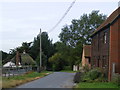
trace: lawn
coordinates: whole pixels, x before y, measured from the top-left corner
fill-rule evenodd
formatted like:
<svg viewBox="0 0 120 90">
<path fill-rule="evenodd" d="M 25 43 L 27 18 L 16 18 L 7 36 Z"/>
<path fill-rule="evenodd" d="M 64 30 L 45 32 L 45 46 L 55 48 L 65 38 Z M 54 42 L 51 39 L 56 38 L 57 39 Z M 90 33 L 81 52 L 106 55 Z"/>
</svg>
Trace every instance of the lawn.
<svg viewBox="0 0 120 90">
<path fill-rule="evenodd" d="M 41 78 L 53 72 L 45 71 L 44 71 L 40 73 L 36 72 L 29 72 L 25 74 L 18 76 L 11 77 L 9 78 L 3 77 L 2 80 L 2 88 L 11 88 L 25 83 L 31 81 Z"/>
<path fill-rule="evenodd" d="M 77 86 L 76 84 L 76 88 L 118 88 L 118 86 L 110 82 L 96 82 L 92 83 L 84 82 L 80 82 Z"/>
</svg>

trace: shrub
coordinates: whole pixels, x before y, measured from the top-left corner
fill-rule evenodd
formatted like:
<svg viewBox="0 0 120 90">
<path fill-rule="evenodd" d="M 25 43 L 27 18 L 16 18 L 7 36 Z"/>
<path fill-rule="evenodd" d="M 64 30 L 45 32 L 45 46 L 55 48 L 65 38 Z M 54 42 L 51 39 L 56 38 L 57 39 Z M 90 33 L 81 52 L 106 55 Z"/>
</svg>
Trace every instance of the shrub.
<svg viewBox="0 0 120 90">
<path fill-rule="evenodd" d="M 84 82 L 94 82 L 92 81 L 101 82 L 106 81 L 106 78 L 104 74 L 106 72 L 103 72 L 103 70 L 99 68 L 94 68 L 96 69 L 91 69 L 90 71 L 85 73 L 82 80 Z"/>
<path fill-rule="evenodd" d="M 82 72 L 77 72 L 74 77 L 74 81 L 73 79 L 74 83 L 78 83 L 83 80 L 82 79 L 83 73 Z"/>
<path fill-rule="evenodd" d="M 91 80 L 94 80 L 100 77 L 101 76 L 101 72 L 97 69 L 92 69 L 88 74 Z"/>
<path fill-rule="evenodd" d="M 71 66 L 64 66 L 64 70 L 71 70 Z"/>
<path fill-rule="evenodd" d="M 107 77 L 106 79 L 105 74 L 104 70 L 103 70 L 99 68 L 96 68 L 92 69 L 90 71 L 86 72 L 77 72 L 75 76 L 74 77 L 74 81 L 75 83 L 84 82 L 103 82 L 107 81 Z"/>
<path fill-rule="evenodd" d="M 118 86 L 120 86 L 120 74 L 114 74 L 112 78 L 112 82 Z"/>
<path fill-rule="evenodd" d="M 84 72 L 88 72 L 90 70 L 88 65 L 86 63 L 85 66 L 83 68 Z"/>
</svg>

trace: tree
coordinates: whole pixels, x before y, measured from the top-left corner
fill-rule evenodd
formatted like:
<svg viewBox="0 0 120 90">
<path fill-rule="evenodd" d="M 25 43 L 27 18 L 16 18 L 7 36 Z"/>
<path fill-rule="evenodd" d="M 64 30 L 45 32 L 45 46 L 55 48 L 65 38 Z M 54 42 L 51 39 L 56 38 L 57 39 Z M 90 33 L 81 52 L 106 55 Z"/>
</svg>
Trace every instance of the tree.
<svg viewBox="0 0 120 90">
<path fill-rule="evenodd" d="M 78 19 L 73 19 L 71 23 L 72 23 L 72 24 L 68 26 L 69 25 L 64 26 L 62 29 L 62 31 L 59 36 L 60 40 L 66 44 L 67 45 L 71 45 L 69 46 L 75 47 L 78 43 L 85 44 L 89 44 L 91 43 L 91 39 L 90 36 L 95 30 L 98 26 L 100 26 L 101 23 L 105 20 L 106 20 L 106 15 L 100 14 L 99 15 L 99 11 L 92 11 L 89 15 L 85 14 L 84 14 L 79 18 L 81 19 L 76 20 Z"/>
<path fill-rule="evenodd" d="M 63 59 L 62 61 L 61 54 L 60 53 L 55 53 L 51 58 L 50 56 L 49 61 L 52 65 L 52 70 L 57 71 L 62 70 L 64 66 Z"/>
<path fill-rule="evenodd" d="M 47 62 L 47 58 L 45 54 L 42 52 L 42 67 L 46 67 Z M 40 52 L 39 54 L 36 59 L 37 60 L 35 60 L 38 66 L 40 65 Z"/>
<path fill-rule="evenodd" d="M 10 55 L 8 53 L 1 51 L 0 52 L 0 61 L 1 65 L 3 65 L 8 61 L 10 61 L 6 58 Z"/>
<path fill-rule="evenodd" d="M 41 45 L 42 49 L 42 59 L 46 61 L 42 61 L 44 65 L 45 64 L 47 64 L 42 66 L 46 66 L 49 67 L 48 58 L 52 56 L 53 55 L 55 50 L 54 49 L 54 45 L 53 45 L 51 40 L 50 40 L 47 32 L 42 32 L 41 35 L 41 39 L 42 47 Z M 29 52 L 31 56 L 32 56 L 35 61 L 36 59 L 36 61 L 39 65 L 39 61 L 40 49 L 40 35 L 38 34 L 36 38 L 35 36 L 32 46 L 30 47 L 30 51 Z"/>
<path fill-rule="evenodd" d="M 67 61 L 67 62 L 71 67 L 75 64 L 79 64 L 81 62 L 82 54 L 82 49 L 84 44 L 91 44 L 91 39 L 90 37 L 91 35 L 101 23 L 105 20 L 106 20 L 106 15 L 100 14 L 99 15 L 99 11 L 93 11 L 89 14 L 84 14 L 79 18 L 81 19 L 74 19 L 71 21 L 71 25 L 65 25 L 62 29 L 62 31 L 59 35 L 59 36 L 61 43 L 58 43 L 57 48 L 59 52 L 60 54 L 61 52 L 61 58 L 62 56 L 63 60 Z"/>
</svg>

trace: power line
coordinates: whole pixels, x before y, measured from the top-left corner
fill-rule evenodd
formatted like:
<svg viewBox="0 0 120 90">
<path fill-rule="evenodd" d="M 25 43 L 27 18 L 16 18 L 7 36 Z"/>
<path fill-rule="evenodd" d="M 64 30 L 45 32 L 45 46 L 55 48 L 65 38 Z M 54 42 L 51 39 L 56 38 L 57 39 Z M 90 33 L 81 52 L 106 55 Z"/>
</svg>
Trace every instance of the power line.
<svg viewBox="0 0 120 90">
<path fill-rule="evenodd" d="M 55 25 L 55 26 L 48 31 L 49 33 L 53 31 L 61 22 L 68 13 L 74 4 L 76 0 L 74 0 L 69 7 L 61 18 Z"/>
</svg>

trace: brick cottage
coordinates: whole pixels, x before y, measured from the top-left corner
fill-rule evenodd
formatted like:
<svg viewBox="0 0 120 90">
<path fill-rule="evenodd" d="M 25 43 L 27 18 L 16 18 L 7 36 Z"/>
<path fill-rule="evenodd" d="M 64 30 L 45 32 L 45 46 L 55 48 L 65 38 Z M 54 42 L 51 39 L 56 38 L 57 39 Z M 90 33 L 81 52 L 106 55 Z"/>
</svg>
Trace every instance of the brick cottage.
<svg viewBox="0 0 120 90">
<path fill-rule="evenodd" d="M 106 69 L 107 73 L 108 79 L 110 82 L 112 75 L 115 73 L 119 73 L 120 75 L 120 7 L 118 7 L 107 19 L 107 20 L 102 23 L 92 35 L 91 38 L 92 38 L 91 51 L 91 63 L 92 67 L 98 67 Z"/>
</svg>

